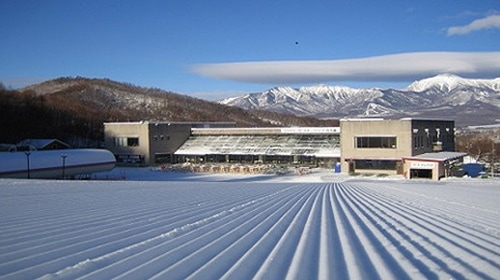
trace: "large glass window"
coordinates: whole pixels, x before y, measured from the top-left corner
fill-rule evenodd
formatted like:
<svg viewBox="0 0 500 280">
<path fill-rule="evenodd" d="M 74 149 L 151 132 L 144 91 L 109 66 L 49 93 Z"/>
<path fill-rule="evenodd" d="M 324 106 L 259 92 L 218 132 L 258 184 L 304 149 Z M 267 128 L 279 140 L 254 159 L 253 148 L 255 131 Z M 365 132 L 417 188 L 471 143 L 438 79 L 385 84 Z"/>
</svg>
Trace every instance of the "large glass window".
<svg viewBox="0 0 500 280">
<path fill-rule="evenodd" d="M 222 135 L 218 136 L 210 135 L 193 135 L 183 144 L 177 152 L 177 154 L 191 154 L 199 151 L 202 146 L 205 154 L 224 154 L 228 153 L 246 155 L 246 154 L 255 155 L 271 154 L 282 155 L 311 155 L 336 152 L 340 146 L 340 139 L 339 135 L 244 135 Z"/>
<path fill-rule="evenodd" d="M 388 160 L 356 160 L 355 163 L 355 168 L 357 169 L 378 170 L 396 170 L 396 166 L 397 162 L 396 161 Z"/>
<path fill-rule="evenodd" d="M 114 145 L 117 147 L 124 147 L 126 146 L 127 138 L 125 137 L 115 137 L 114 140 Z"/>
<path fill-rule="evenodd" d="M 419 135 L 421 136 L 414 136 L 413 138 L 414 148 L 420 148 L 424 147 L 424 141 L 423 136 Z"/>
<path fill-rule="evenodd" d="M 137 137 L 115 137 L 114 139 L 114 143 L 116 147 L 124 147 L 139 146 L 139 138 Z"/>
<path fill-rule="evenodd" d="M 139 146 L 139 138 L 137 137 L 131 137 L 127 138 L 127 146 Z"/>
<path fill-rule="evenodd" d="M 395 149 L 396 147 L 396 137 L 355 137 L 355 140 L 356 148 L 386 148 Z"/>
</svg>

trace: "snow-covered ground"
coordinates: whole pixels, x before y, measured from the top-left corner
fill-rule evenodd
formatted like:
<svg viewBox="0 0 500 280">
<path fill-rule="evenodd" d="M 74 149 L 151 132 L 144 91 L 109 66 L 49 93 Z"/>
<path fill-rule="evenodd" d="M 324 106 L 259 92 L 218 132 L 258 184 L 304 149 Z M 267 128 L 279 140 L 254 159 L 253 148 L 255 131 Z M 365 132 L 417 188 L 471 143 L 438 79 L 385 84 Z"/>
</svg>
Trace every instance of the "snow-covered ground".
<svg viewBox="0 0 500 280">
<path fill-rule="evenodd" d="M 306 175 L 225 175 L 161 172 L 148 169 L 118 169 L 96 177 L 100 179 L 126 179 L 116 180 L 65 181 L 0 179 L 0 279 L 73 279 L 77 278 L 96 279 L 124 278 L 131 279 L 251 279 L 498 279 L 500 275 L 500 181 L 488 179 L 451 179 L 440 181 L 409 181 L 394 177 L 380 179 L 353 177 L 320 170 Z"/>
</svg>

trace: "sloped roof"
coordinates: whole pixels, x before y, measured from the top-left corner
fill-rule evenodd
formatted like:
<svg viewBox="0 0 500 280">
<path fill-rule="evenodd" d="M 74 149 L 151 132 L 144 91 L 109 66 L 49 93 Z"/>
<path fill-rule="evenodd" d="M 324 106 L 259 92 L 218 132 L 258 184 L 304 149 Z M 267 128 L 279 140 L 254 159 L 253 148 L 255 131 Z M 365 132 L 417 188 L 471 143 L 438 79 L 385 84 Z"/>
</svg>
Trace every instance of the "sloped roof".
<svg viewBox="0 0 500 280">
<path fill-rule="evenodd" d="M 340 140 L 338 135 L 292 135 L 287 135 L 193 135 L 174 153 L 178 155 L 207 155 L 212 154 L 247 155 L 298 155 L 322 157 L 340 157 Z"/>
<path fill-rule="evenodd" d="M 57 139 L 24 139 L 17 144 L 18 146 L 23 145 L 29 145 L 33 146 L 38 149 L 42 149 L 46 147 L 55 142 L 59 143 L 60 144 L 69 148 L 69 145 Z"/>
</svg>

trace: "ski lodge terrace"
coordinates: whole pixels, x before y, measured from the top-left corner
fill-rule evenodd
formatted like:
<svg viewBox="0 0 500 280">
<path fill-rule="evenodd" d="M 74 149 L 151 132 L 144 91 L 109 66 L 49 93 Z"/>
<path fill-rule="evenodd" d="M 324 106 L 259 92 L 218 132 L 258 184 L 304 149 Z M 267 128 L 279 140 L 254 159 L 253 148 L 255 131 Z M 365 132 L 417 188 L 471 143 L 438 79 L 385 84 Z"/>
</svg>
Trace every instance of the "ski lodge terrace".
<svg viewBox="0 0 500 280">
<path fill-rule="evenodd" d="M 330 127 L 319 128 L 229 128 L 221 129 L 213 128 L 193 128 L 190 136 L 184 144 L 174 153 L 179 162 L 210 163 L 225 163 L 262 164 L 284 164 L 307 165 L 330 167 L 340 159 L 340 137 L 338 128 Z"/>
</svg>

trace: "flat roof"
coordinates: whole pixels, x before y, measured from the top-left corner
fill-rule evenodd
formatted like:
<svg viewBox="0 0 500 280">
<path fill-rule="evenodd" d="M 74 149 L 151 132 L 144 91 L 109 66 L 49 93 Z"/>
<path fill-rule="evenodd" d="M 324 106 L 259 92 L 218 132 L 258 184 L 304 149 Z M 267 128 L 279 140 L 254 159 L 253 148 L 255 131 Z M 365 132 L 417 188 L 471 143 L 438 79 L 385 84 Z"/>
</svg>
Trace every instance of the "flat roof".
<svg viewBox="0 0 500 280">
<path fill-rule="evenodd" d="M 339 135 L 340 133 L 340 127 L 233 127 L 229 128 L 192 128 L 192 134 L 195 135 L 254 135 L 277 134 L 281 134 L 316 135 L 330 134 Z"/>
<path fill-rule="evenodd" d="M 445 121 L 449 122 L 450 121 L 455 121 L 451 119 L 433 118 L 421 118 L 403 117 L 405 118 L 395 119 L 373 118 L 344 118 L 339 120 L 342 121 L 354 121 L 361 122 L 366 121 L 364 122 L 375 121 Z"/>
<path fill-rule="evenodd" d="M 199 121 L 195 121 L 191 122 L 187 121 L 186 122 L 172 121 L 133 121 L 129 122 L 104 122 L 105 125 L 109 124 L 116 125 L 140 124 L 191 124 L 235 124 L 236 122 L 229 121 L 225 122 L 220 122 L 206 121 L 207 122 Z"/>
<path fill-rule="evenodd" d="M 456 159 L 463 157 L 467 155 L 467 153 L 459 152 L 437 152 L 433 153 L 426 153 L 411 157 L 404 157 L 404 159 L 409 160 L 419 160 L 438 161 L 444 161 Z"/>
</svg>

